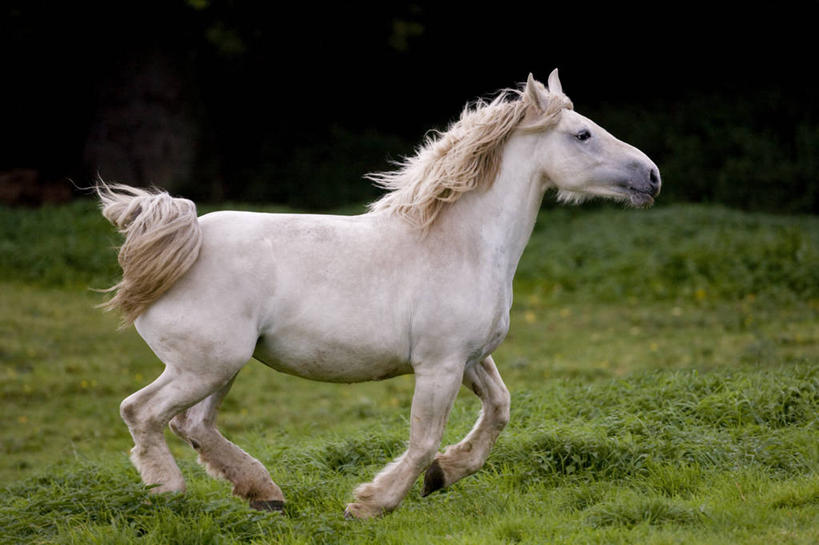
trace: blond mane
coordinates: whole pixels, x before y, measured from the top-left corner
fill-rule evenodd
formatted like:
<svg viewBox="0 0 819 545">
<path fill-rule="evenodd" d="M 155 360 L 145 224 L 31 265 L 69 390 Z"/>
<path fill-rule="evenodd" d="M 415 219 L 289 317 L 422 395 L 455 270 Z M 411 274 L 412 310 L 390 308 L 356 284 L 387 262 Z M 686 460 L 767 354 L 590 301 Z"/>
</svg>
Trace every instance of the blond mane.
<svg viewBox="0 0 819 545">
<path fill-rule="evenodd" d="M 541 83 L 535 81 L 549 100 L 532 104 L 535 100 L 525 92 L 511 89 L 502 90 L 491 102 L 479 100 L 465 107 L 458 120 L 452 123 L 445 132 L 432 132 L 414 154 L 398 162 L 396 171 L 366 174 L 366 178 L 390 192 L 368 206 L 371 212 L 385 212 L 398 215 L 424 232 L 433 224 L 445 206 L 456 201 L 466 192 L 492 184 L 499 170 L 503 146 L 515 129 L 542 130 L 552 125 L 563 108 L 572 108 L 572 102 L 561 92 L 549 93 Z"/>
</svg>

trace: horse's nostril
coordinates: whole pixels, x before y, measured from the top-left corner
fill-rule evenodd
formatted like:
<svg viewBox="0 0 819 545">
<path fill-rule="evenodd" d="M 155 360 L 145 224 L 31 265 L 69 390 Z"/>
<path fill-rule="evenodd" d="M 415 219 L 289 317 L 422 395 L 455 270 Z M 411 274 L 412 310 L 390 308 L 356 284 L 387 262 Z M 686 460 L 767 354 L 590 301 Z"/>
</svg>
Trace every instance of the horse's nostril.
<svg viewBox="0 0 819 545">
<path fill-rule="evenodd" d="M 651 168 L 649 175 L 649 180 L 651 188 L 654 190 L 655 194 L 658 193 L 660 185 L 660 179 L 658 170 L 655 168 Z"/>
</svg>

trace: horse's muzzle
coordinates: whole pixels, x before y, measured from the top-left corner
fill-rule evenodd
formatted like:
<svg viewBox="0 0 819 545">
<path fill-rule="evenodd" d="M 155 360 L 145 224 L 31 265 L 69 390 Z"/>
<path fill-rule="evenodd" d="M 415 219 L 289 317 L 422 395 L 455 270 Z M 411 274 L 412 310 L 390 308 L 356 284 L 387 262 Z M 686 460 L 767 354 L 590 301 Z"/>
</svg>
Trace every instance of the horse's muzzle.
<svg viewBox="0 0 819 545">
<path fill-rule="evenodd" d="M 618 184 L 624 192 L 629 204 L 635 207 L 646 207 L 651 206 L 654 202 L 654 198 L 659 195 L 661 187 L 661 179 L 658 168 L 652 164 L 648 165 L 634 165 L 633 173 L 629 179 L 625 180 Z"/>
</svg>

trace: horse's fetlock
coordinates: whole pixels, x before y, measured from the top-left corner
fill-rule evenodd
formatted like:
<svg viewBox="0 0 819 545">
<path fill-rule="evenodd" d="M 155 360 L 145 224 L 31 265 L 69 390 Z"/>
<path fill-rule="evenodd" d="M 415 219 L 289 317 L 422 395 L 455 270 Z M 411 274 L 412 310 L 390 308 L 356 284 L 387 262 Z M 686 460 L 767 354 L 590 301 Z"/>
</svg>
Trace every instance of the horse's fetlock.
<svg viewBox="0 0 819 545">
<path fill-rule="evenodd" d="M 384 514 L 385 510 L 376 505 L 363 502 L 348 503 L 343 516 L 347 519 L 364 519 L 377 517 Z"/>
<path fill-rule="evenodd" d="M 366 502 L 370 501 L 375 497 L 377 490 L 376 486 L 372 483 L 363 483 L 357 487 L 354 491 L 354 497 L 361 502 Z"/>
</svg>

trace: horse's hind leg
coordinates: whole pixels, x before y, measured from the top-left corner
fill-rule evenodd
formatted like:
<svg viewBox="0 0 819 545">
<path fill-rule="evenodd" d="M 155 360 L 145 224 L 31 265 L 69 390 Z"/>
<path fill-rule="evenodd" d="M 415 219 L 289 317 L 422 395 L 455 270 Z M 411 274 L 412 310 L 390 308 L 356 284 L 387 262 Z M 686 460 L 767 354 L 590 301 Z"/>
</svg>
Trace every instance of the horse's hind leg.
<svg viewBox="0 0 819 545">
<path fill-rule="evenodd" d="M 199 454 L 198 460 L 212 477 L 225 479 L 233 484 L 233 494 L 248 500 L 252 508 L 263 510 L 283 510 L 284 499 L 281 489 L 274 483 L 265 467 L 257 460 L 221 435 L 215 426 L 216 415 L 221 402 L 232 386 L 235 376 L 228 383 L 195 405 L 174 417 L 170 423 L 171 429 L 194 448 Z"/>
<path fill-rule="evenodd" d="M 473 391 L 482 401 L 481 415 L 472 430 L 461 442 L 447 447 L 443 453 L 438 454 L 426 472 L 422 495 L 427 495 L 478 471 L 484 464 L 498 436 L 508 422 L 510 413 L 510 398 L 509 393 L 500 376 L 490 355 L 481 362 L 468 369 L 464 374 L 463 383 Z"/>
<path fill-rule="evenodd" d="M 131 452 L 131 460 L 139 472 L 144 483 L 150 485 L 157 485 L 151 492 L 182 492 L 185 488 L 184 479 L 170 452 L 164 438 L 163 430 L 174 415 L 178 414 L 224 385 L 237 370 L 227 375 L 200 373 L 181 369 L 169 365 L 161 375 L 154 382 L 125 399 L 120 406 L 121 416 L 128 426 L 134 441 L 134 446 Z"/>
</svg>

